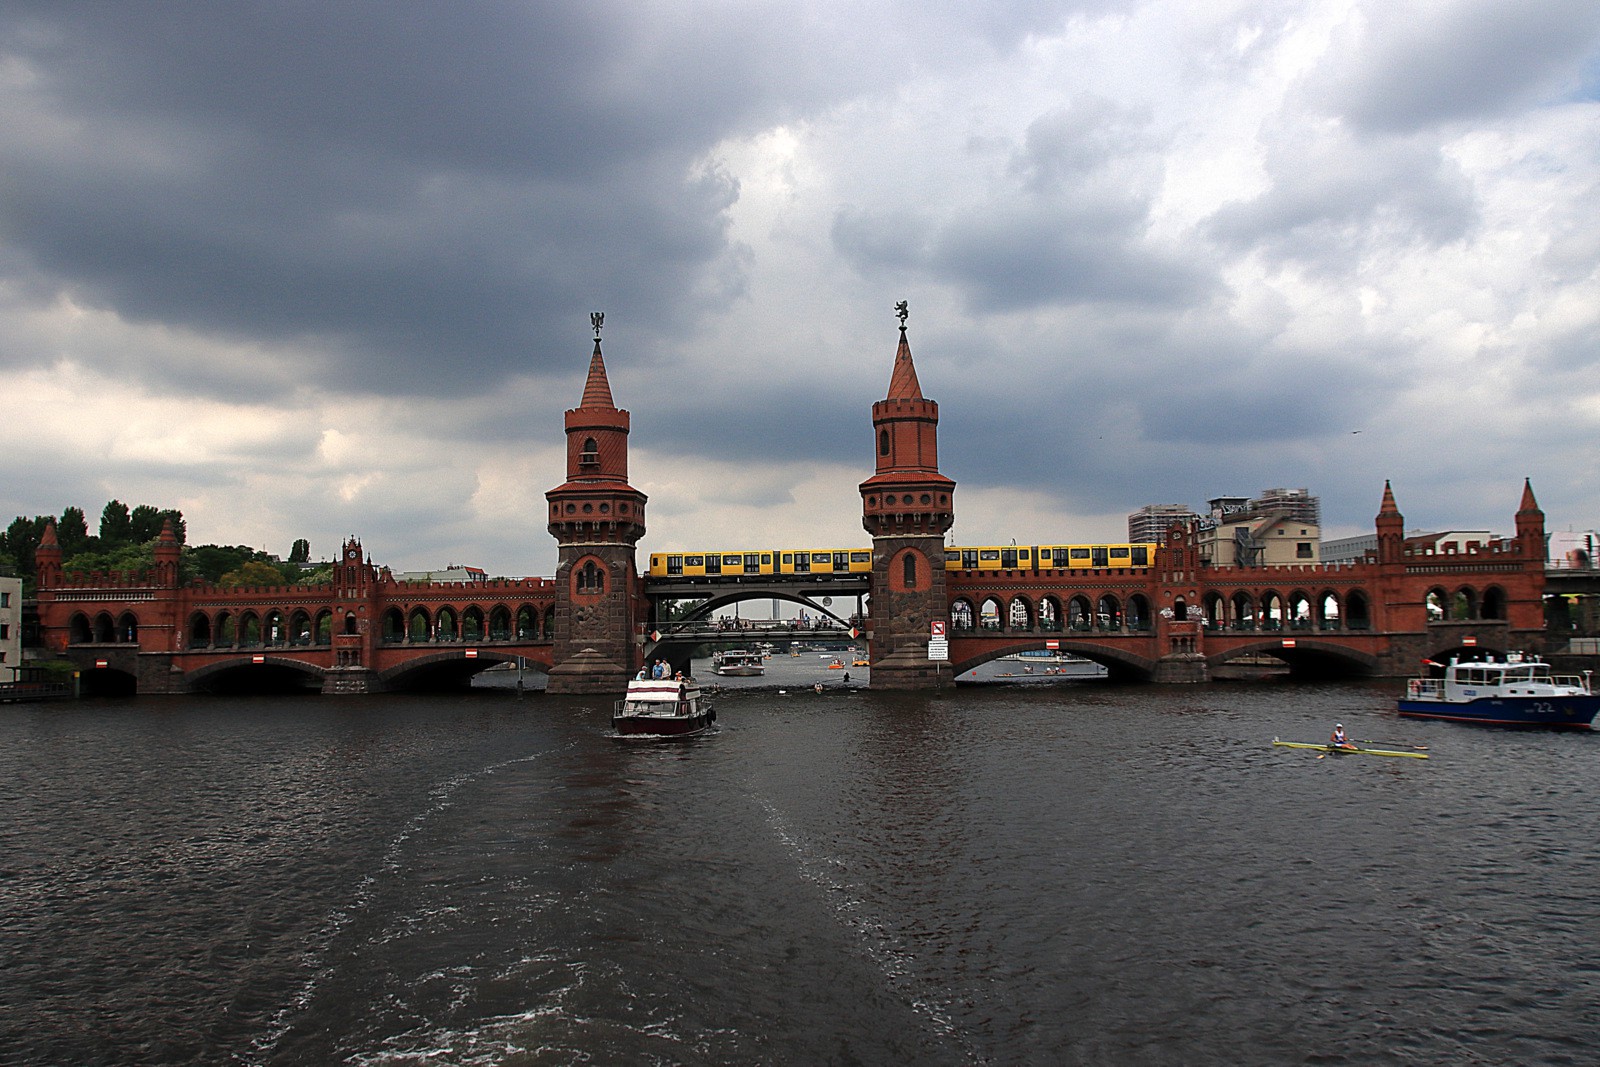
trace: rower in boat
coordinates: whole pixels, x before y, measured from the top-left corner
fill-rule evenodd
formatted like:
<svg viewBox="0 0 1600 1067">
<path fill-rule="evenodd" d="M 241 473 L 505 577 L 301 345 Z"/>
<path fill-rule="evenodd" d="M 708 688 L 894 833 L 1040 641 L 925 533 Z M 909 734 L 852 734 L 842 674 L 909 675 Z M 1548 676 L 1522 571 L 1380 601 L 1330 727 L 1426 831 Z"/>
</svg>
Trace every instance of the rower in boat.
<svg viewBox="0 0 1600 1067">
<path fill-rule="evenodd" d="M 1341 723 L 1336 723 L 1330 738 L 1329 744 L 1334 747 L 1343 748 L 1355 748 L 1353 744 L 1348 738 Z"/>
</svg>

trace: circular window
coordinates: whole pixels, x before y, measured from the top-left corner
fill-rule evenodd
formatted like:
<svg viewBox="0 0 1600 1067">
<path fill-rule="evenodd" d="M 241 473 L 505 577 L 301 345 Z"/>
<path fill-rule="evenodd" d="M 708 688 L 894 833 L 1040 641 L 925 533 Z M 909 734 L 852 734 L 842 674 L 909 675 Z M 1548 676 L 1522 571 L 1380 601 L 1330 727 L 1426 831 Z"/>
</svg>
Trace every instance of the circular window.
<svg viewBox="0 0 1600 1067">
<path fill-rule="evenodd" d="M 921 495 L 921 502 L 923 505 L 927 505 L 931 503 L 931 495 L 926 493 Z"/>
<path fill-rule="evenodd" d="M 587 502 L 582 505 L 582 511 L 586 514 L 593 512 L 593 505 Z"/>
<path fill-rule="evenodd" d="M 576 506 L 569 502 L 566 506 L 566 511 L 568 514 L 572 514 L 576 512 Z"/>
<path fill-rule="evenodd" d="M 629 505 L 625 502 L 618 505 L 619 512 L 624 514 L 629 512 Z"/>
<path fill-rule="evenodd" d="M 602 514 L 609 513 L 610 509 L 610 505 L 607 503 L 600 503 L 599 509 Z"/>
</svg>

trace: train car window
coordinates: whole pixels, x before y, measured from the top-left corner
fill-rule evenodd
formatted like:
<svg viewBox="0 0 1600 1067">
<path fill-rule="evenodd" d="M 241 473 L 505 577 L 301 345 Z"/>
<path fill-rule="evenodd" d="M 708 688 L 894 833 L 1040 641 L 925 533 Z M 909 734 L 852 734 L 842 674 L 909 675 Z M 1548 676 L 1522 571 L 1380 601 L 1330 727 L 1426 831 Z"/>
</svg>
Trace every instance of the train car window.
<svg viewBox="0 0 1600 1067">
<path fill-rule="evenodd" d="M 871 560 L 871 552 L 851 552 L 849 561 L 853 564 L 870 564 Z"/>
<path fill-rule="evenodd" d="M 684 557 L 681 555 L 668 555 L 666 558 L 666 570 L 667 576 L 672 577 L 681 576 L 683 573 Z"/>
<path fill-rule="evenodd" d="M 746 553 L 744 556 L 744 573 L 749 574 L 756 574 L 760 573 L 761 560 L 764 558 L 770 562 L 770 556 L 762 557 L 755 553 Z"/>
<path fill-rule="evenodd" d="M 741 565 L 743 561 L 742 555 L 738 554 L 727 554 L 722 557 L 722 562 L 725 567 L 737 567 Z"/>
<path fill-rule="evenodd" d="M 962 554 L 959 550 L 949 549 L 945 552 L 946 563 L 959 565 L 961 560 Z"/>
<path fill-rule="evenodd" d="M 1131 562 L 1133 566 L 1143 567 L 1149 565 L 1148 550 L 1146 546 L 1136 546 L 1131 548 Z"/>
<path fill-rule="evenodd" d="M 963 549 L 961 552 L 961 558 L 962 568 L 967 570 L 976 569 L 978 565 L 978 558 L 979 552 L 975 549 Z"/>
<path fill-rule="evenodd" d="M 705 559 L 704 567 L 706 575 L 721 575 L 721 556 L 718 554 L 709 554 Z"/>
<path fill-rule="evenodd" d="M 1018 566 L 1019 554 L 1017 550 L 1013 548 L 1001 550 L 1000 556 L 1002 568 L 1013 569 Z"/>
<path fill-rule="evenodd" d="M 807 552 L 796 552 L 794 555 L 794 573 L 810 573 L 810 554 Z"/>
<path fill-rule="evenodd" d="M 769 553 L 762 553 L 760 559 L 761 563 L 764 565 L 770 565 L 772 561 L 772 555 Z"/>
<path fill-rule="evenodd" d="M 1066 548 L 1056 548 L 1051 550 L 1053 566 L 1060 568 L 1067 568 L 1070 564 L 1070 550 Z"/>
<path fill-rule="evenodd" d="M 695 568 L 703 568 L 705 563 L 703 555 L 685 555 L 684 562 L 686 567 Z"/>
<path fill-rule="evenodd" d="M 793 553 L 782 553 L 781 559 L 784 565 L 791 565 L 793 561 Z"/>
<path fill-rule="evenodd" d="M 1090 558 L 1091 554 L 1090 549 L 1074 547 L 1070 549 L 1070 557 L 1074 560 L 1086 560 Z"/>
<path fill-rule="evenodd" d="M 1123 546 L 1115 546 L 1110 549 L 1110 558 L 1115 559 L 1128 559 L 1130 555 L 1129 547 Z"/>
<path fill-rule="evenodd" d="M 832 554 L 828 552 L 818 552 L 812 554 L 811 559 L 814 564 L 827 564 L 831 566 L 832 560 Z"/>
<path fill-rule="evenodd" d="M 1106 546 L 1095 546 L 1091 548 L 1092 554 L 1092 566 L 1097 567 L 1103 567 L 1108 566 L 1108 552 Z"/>
</svg>

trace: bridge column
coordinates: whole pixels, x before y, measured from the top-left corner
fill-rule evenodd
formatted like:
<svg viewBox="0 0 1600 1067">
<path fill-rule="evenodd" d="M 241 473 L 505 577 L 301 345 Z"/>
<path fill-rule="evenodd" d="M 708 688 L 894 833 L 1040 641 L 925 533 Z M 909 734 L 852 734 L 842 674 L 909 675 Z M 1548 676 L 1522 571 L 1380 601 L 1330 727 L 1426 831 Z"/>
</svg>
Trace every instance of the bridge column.
<svg viewBox="0 0 1600 1067">
<path fill-rule="evenodd" d="M 593 315 L 596 337 L 581 405 L 566 412 L 567 481 L 546 494 L 549 505 L 549 530 L 559 545 L 553 661 L 546 692 L 579 694 L 622 693 L 639 665 L 640 648 L 635 642 L 637 625 L 647 610 L 635 559 L 635 545 L 645 531 L 645 495 L 628 484 L 627 445 L 630 413 L 615 407 L 602 356 L 599 332 L 603 316 Z"/>
<path fill-rule="evenodd" d="M 897 307 L 901 321 L 899 344 L 887 397 L 873 405 L 877 473 L 859 486 L 863 502 L 863 526 L 873 537 L 871 598 L 868 629 L 871 652 L 871 686 L 875 689 L 921 689 L 953 684 L 953 672 L 927 659 L 931 622 L 949 622 L 949 609 L 944 562 L 944 536 L 953 523 L 953 481 L 939 473 L 937 455 L 938 405 L 921 394 L 906 334 L 906 305 Z"/>
</svg>

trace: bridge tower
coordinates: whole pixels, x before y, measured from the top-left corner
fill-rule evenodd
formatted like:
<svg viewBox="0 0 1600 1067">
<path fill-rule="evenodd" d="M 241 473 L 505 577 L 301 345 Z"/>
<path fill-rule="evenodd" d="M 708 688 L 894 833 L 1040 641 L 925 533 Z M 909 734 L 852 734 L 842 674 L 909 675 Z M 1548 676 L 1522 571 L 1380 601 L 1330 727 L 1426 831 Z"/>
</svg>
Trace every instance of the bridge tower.
<svg viewBox="0 0 1600 1067">
<path fill-rule="evenodd" d="M 635 558 L 635 545 L 644 533 L 646 496 L 628 483 L 629 412 L 615 407 L 604 364 L 600 339 L 603 314 L 594 313 L 595 344 L 580 406 L 565 413 L 567 455 L 565 483 L 547 492 L 550 532 L 558 542 L 553 663 L 546 691 L 553 693 L 622 693 L 639 664 L 634 632 L 645 610 Z"/>
<path fill-rule="evenodd" d="M 949 620 L 944 563 L 944 536 L 953 524 L 954 481 L 939 473 L 937 451 L 938 404 L 922 396 L 906 332 L 906 305 L 902 302 L 897 309 L 901 321 L 899 343 L 887 396 L 872 406 L 877 472 L 859 486 L 863 503 L 863 525 L 873 538 L 869 634 L 873 689 L 918 689 L 953 683 L 953 676 L 929 661 L 927 651 L 931 622 Z"/>
</svg>

